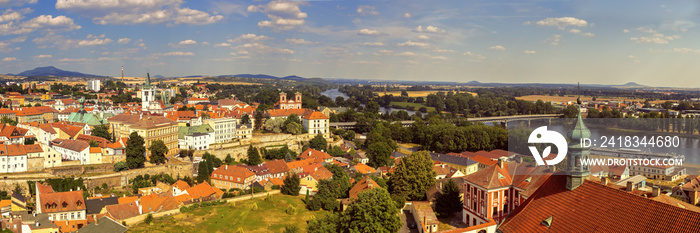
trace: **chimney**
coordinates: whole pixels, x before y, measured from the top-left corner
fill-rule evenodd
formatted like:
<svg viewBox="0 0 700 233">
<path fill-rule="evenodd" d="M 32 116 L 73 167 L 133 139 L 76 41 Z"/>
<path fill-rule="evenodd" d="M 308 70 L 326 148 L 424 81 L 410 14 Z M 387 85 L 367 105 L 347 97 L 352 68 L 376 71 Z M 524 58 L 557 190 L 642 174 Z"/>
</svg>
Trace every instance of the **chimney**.
<svg viewBox="0 0 700 233">
<path fill-rule="evenodd" d="M 504 168 L 504 163 L 505 163 L 504 159 L 500 159 L 499 157 L 498 161 L 498 165 L 500 168 Z"/>
<path fill-rule="evenodd" d="M 656 197 L 660 195 L 660 187 L 658 186 L 653 186 L 652 189 L 652 197 Z"/>
<path fill-rule="evenodd" d="M 605 186 L 609 185 L 608 184 L 608 181 L 606 177 L 602 177 L 601 180 L 601 184 Z"/>
<path fill-rule="evenodd" d="M 228 170 L 228 165 L 226 165 L 225 168 L 225 170 Z"/>
<path fill-rule="evenodd" d="M 632 181 L 628 181 L 626 185 L 627 189 L 626 187 L 626 191 L 630 192 L 633 191 L 633 185 Z"/>
</svg>

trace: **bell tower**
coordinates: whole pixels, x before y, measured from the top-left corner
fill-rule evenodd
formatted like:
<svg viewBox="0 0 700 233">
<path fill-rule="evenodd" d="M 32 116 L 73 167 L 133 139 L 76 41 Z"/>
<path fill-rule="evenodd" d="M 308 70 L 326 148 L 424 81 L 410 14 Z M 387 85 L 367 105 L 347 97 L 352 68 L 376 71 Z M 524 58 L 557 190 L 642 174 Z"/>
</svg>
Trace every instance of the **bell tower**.
<svg viewBox="0 0 700 233">
<path fill-rule="evenodd" d="M 569 139 L 568 152 L 565 171 L 567 176 L 566 188 L 569 190 L 573 190 L 580 186 L 590 175 L 590 166 L 581 164 L 581 160 L 588 160 L 590 157 L 590 147 L 583 147 L 580 142 L 582 138 L 590 138 L 591 134 L 590 130 L 585 125 L 582 119 L 581 112 L 581 107 L 582 102 L 579 96 L 577 100 L 578 108 L 578 115 L 573 127 L 567 134 L 567 138 Z"/>
</svg>

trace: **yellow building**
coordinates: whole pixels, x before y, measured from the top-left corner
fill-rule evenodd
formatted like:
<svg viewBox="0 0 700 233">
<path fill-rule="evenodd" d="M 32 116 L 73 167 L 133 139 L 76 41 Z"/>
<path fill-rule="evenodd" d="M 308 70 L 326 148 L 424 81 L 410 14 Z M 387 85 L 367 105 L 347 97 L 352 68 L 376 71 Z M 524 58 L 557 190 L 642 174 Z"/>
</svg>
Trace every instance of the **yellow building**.
<svg viewBox="0 0 700 233">
<path fill-rule="evenodd" d="M 24 101 L 25 99 L 26 98 L 20 95 L 13 95 L 15 96 L 11 96 L 5 97 L 9 100 L 13 101 L 17 101 L 20 105 L 24 105 L 25 103 Z"/>
<path fill-rule="evenodd" d="M 130 114 L 120 114 L 108 119 L 110 126 L 110 130 L 112 130 L 116 138 L 127 137 L 127 139 L 132 132 L 137 132 L 140 136 L 144 138 L 147 155 L 150 159 L 150 150 L 148 149 L 151 145 L 153 141 L 162 140 L 169 150 L 166 156 L 171 156 L 178 153 L 178 126 L 177 122 L 162 116 L 154 116 Z"/>
<path fill-rule="evenodd" d="M 431 153 L 431 159 L 434 161 L 438 161 L 448 165 L 449 166 L 458 170 L 465 175 L 471 174 L 479 170 L 479 163 L 476 161 L 470 158 L 453 155 L 441 154 L 435 153 Z"/>
</svg>

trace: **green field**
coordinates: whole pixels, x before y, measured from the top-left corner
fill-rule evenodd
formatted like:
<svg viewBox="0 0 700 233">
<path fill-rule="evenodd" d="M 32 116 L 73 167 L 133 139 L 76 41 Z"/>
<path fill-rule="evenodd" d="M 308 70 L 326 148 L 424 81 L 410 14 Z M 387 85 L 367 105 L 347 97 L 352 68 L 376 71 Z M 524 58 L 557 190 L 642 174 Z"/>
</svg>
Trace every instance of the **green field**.
<svg viewBox="0 0 700 233">
<path fill-rule="evenodd" d="M 285 225 L 297 225 L 302 232 L 306 232 L 307 220 L 314 217 L 319 218 L 324 216 L 329 212 L 323 211 L 317 211 L 315 212 L 307 210 L 303 202 L 304 196 L 302 195 L 296 197 L 278 194 L 272 196 L 272 200 L 263 200 L 266 198 L 257 198 L 253 200 L 248 200 L 236 202 L 235 206 L 231 203 L 201 208 L 194 211 L 156 219 L 150 225 L 142 223 L 130 228 L 130 232 L 237 232 L 240 227 L 245 233 L 255 232 L 283 232 Z M 296 208 L 296 214 L 287 214 L 286 209 L 290 204 Z M 257 211 L 252 210 L 254 202 L 258 207 Z"/>
<path fill-rule="evenodd" d="M 391 102 L 390 105 L 402 108 L 414 107 L 416 109 L 413 111 L 418 111 L 418 109 L 422 107 L 426 107 L 429 112 L 435 111 L 435 108 L 433 107 L 427 107 L 423 104 L 419 103 L 401 102 Z"/>
</svg>

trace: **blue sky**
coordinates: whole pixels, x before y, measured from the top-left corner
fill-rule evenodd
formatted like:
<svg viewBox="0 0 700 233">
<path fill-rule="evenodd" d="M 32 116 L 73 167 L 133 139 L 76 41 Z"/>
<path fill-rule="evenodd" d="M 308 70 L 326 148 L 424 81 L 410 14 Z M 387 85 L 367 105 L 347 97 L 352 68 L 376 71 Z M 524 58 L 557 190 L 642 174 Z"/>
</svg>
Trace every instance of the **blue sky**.
<svg viewBox="0 0 700 233">
<path fill-rule="evenodd" d="M 0 0 L 0 73 L 15 73 L 41 66 L 52 65 L 62 69 L 119 77 L 122 65 L 126 76 L 143 76 L 148 69 L 153 74 L 171 76 L 261 73 L 279 76 L 296 75 L 307 77 L 405 80 L 423 80 L 499 82 L 587 83 L 620 84 L 632 81 L 657 86 L 700 87 L 700 36 L 696 25 L 700 20 L 700 1 L 479 1 L 464 0 L 444 1 L 235 1 L 126 0 Z"/>
</svg>

